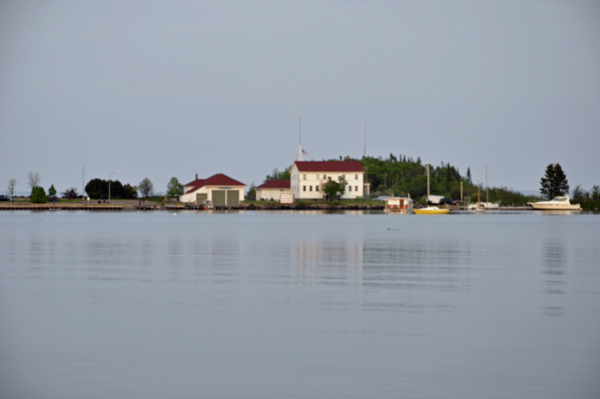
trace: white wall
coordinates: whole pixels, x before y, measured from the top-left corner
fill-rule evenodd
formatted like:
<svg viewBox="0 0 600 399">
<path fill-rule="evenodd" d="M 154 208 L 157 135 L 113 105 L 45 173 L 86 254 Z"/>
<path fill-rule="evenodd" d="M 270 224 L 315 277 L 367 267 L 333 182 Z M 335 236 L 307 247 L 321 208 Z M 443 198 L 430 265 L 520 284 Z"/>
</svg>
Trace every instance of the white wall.
<svg viewBox="0 0 600 399">
<path fill-rule="evenodd" d="M 299 176 L 298 170 L 295 164 L 293 164 L 291 170 L 291 180 L 290 184 L 291 184 L 290 188 L 293 195 L 294 194 L 294 199 L 299 199 Z"/>
<path fill-rule="evenodd" d="M 228 186 L 227 188 L 220 186 L 205 186 L 191 193 L 180 196 L 180 202 L 185 203 L 195 203 L 196 199 L 196 194 L 202 194 L 207 193 L 207 200 L 210 200 L 212 203 L 212 191 L 219 190 L 223 190 L 230 191 L 237 190 L 239 194 L 239 200 L 240 202 L 244 201 L 244 188 L 239 186 L 232 186 L 234 187 Z"/>
<path fill-rule="evenodd" d="M 196 201 L 196 194 L 201 193 L 208 193 L 207 187 L 206 186 L 201 188 L 200 189 L 188 194 L 189 193 L 184 193 L 184 194 L 180 196 L 179 201 L 183 203 L 195 203 Z"/>
<path fill-rule="evenodd" d="M 264 189 L 256 189 L 256 199 L 259 200 L 269 200 L 273 199 L 275 201 L 279 201 L 280 197 L 280 194 L 285 192 L 288 193 L 292 192 L 288 189 L 268 188 Z"/>
<path fill-rule="evenodd" d="M 337 181 L 339 176 L 345 176 L 347 183 L 345 194 L 340 198 L 345 199 L 353 199 L 364 196 L 364 183 L 363 185 L 364 172 L 347 172 L 341 173 L 317 172 L 299 172 L 295 164 L 292 166 L 291 181 L 292 192 L 296 199 L 324 199 L 323 186 L 328 180 L 328 178 Z M 349 188 L 351 185 L 351 191 Z"/>
</svg>

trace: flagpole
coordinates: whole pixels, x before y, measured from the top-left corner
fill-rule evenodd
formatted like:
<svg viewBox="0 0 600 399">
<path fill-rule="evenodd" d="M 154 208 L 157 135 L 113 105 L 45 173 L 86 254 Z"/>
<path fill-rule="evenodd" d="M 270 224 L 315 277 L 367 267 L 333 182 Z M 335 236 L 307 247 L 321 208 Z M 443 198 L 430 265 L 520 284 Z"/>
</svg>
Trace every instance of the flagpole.
<svg viewBox="0 0 600 399">
<path fill-rule="evenodd" d="M 298 161 L 302 161 L 302 155 L 301 138 L 301 115 L 299 118 L 299 146 Z"/>
<path fill-rule="evenodd" d="M 366 158 L 367 150 L 367 122 L 365 122 L 365 126 L 364 143 L 364 153 L 363 158 Z"/>
</svg>

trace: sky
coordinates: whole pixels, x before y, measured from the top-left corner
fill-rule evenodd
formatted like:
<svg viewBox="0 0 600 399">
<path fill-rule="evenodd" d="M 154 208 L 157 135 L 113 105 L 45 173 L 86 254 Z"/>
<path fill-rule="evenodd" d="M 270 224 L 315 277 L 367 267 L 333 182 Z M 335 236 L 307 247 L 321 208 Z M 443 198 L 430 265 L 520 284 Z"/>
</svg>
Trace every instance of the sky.
<svg viewBox="0 0 600 399">
<path fill-rule="evenodd" d="M 136 186 L 146 176 L 154 183 L 155 192 L 164 192 L 171 176 L 184 183 L 221 172 L 246 184 L 261 184 L 268 173 L 290 166 L 297 157 L 301 117 L 302 146 L 307 153 L 303 160 L 363 156 L 365 145 L 368 156 L 406 155 L 436 165 L 450 162 L 465 176 L 469 167 L 473 179 L 484 181 L 487 164 L 489 185 L 520 190 L 537 190 L 547 165 L 560 162 L 572 188 L 580 184 L 584 190 L 600 183 L 600 1 L 505 0 L 501 1 L 185 1 L 4 1 L 0 2 L 0 192 L 4 192 L 10 178 L 17 179 L 17 191 L 28 192 L 27 171 L 38 171 L 46 191 L 52 183 L 60 193 L 73 186 L 81 192 L 82 180 L 113 178 Z"/>
</svg>

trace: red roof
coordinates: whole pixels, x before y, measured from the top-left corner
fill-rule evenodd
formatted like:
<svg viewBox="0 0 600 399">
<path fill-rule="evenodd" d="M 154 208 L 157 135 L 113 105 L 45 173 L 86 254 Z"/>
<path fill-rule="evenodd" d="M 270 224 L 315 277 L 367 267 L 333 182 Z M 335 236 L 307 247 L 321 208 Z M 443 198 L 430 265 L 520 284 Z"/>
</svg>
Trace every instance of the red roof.
<svg viewBox="0 0 600 399">
<path fill-rule="evenodd" d="M 185 185 L 184 187 L 192 187 L 184 193 L 187 194 L 195 191 L 205 186 L 244 186 L 246 185 L 229 177 L 223 174 L 216 174 L 206 179 L 197 179 Z"/>
<path fill-rule="evenodd" d="M 364 172 L 364 169 L 359 161 L 296 161 L 295 164 L 300 172 Z"/>
<path fill-rule="evenodd" d="M 290 189 L 291 185 L 291 184 L 290 180 L 270 180 L 255 188 L 258 189 Z"/>
</svg>

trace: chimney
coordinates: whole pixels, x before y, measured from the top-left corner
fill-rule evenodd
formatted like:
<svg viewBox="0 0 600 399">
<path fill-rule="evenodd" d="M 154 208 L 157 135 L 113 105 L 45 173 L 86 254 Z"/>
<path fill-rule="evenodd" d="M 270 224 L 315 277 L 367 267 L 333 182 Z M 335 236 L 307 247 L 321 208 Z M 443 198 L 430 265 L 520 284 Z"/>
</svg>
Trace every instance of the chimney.
<svg viewBox="0 0 600 399">
<path fill-rule="evenodd" d="M 196 172 L 196 180 L 198 180 L 198 174 Z"/>
</svg>

